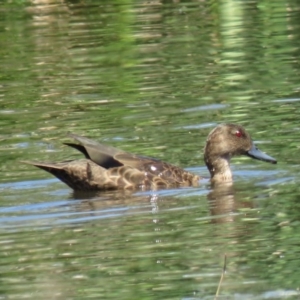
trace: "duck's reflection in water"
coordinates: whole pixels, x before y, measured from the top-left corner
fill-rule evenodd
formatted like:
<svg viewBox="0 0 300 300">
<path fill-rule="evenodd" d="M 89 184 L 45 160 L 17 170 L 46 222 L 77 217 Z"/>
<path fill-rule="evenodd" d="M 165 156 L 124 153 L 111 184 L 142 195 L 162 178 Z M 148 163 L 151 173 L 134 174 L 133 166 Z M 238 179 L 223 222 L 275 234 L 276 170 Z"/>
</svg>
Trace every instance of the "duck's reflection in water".
<svg viewBox="0 0 300 300">
<path fill-rule="evenodd" d="M 76 200 L 81 200 L 74 202 L 72 206 L 76 206 L 76 211 L 85 212 L 89 212 L 95 216 L 96 214 L 101 215 L 107 214 L 109 211 L 113 217 L 113 215 L 118 216 L 127 215 L 131 215 L 139 213 L 150 213 L 148 212 L 157 213 L 159 210 L 159 203 L 161 200 L 159 195 L 157 192 L 153 191 L 145 193 L 133 193 L 132 191 L 124 190 L 119 191 L 91 192 L 73 192 L 70 198 Z"/>
<path fill-rule="evenodd" d="M 166 211 L 169 209 L 190 209 L 184 202 L 184 208 L 180 206 L 181 201 L 175 190 L 169 193 L 165 190 L 142 192 L 136 192 L 120 190 L 121 191 L 91 192 L 73 192 L 70 198 L 77 200 L 72 206 L 76 206 L 76 211 L 85 212 L 89 212 L 94 215 L 104 215 L 109 212 L 117 216 L 140 213 L 152 213 L 156 214 L 160 211 Z M 224 223 L 233 222 L 241 208 L 253 208 L 253 203 L 250 201 L 237 201 L 233 183 L 212 184 L 210 191 L 206 189 L 199 192 L 199 198 L 203 198 L 203 192 L 206 192 L 208 208 L 212 223 Z M 203 201 L 200 200 L 196 205 L 203 205 Z M 184 190 L 181 189 L 179 195 L 184 195 Z M 187 196 L 193 189 L 191 188 L 187 190 Z M 195 203 L 193 200 L 192 207 Z"/>
<path fill-rule="evenodd" d="M 211 191 L 207 196 L 209 204 L 210 209 L 210 213 L 212 217 L 212 221 L 218 223 L 225 223 L 234 221 L 236 208 L 236 204 L 234 194 L 234 189 L 232 183 L 224 183 L 222 184 L 215 185 Z"/>
</svg>

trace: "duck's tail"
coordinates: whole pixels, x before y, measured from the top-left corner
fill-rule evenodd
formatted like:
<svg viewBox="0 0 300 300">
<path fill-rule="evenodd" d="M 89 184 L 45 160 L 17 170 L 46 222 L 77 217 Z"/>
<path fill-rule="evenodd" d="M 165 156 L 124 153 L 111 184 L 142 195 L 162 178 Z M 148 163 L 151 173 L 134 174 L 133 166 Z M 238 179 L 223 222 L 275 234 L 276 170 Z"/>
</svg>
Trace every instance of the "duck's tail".
<svg viewBox="0 0 300 300">
<path fill-rule="evenodd" d="M 67 161 L 55 163 L 34 162 L 30 161 L 21 161 L 27 164 L 33 165 L 50 173 L 66 184 L 74 190 L 92 190 L 97 188 L 94 186 L 93 174 L 94 164 L 90 160 L 84 159 L 72 161 Z M 102 167 L 96 166 L 100 169 Z"/>
</svg>

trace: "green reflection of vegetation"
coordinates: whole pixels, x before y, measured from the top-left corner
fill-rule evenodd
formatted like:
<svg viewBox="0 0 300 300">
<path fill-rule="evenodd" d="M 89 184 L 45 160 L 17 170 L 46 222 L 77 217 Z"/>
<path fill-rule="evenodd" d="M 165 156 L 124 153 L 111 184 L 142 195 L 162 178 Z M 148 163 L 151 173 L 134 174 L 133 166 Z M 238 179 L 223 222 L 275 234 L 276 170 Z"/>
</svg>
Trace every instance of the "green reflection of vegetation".
<svg viewBox="0 0 300 300">
<path fill-rule="evenodd" d="M 16 5 L 25 7 L 25 5 L 27 5 L 31 4 L 32 1 L 30 0 L 3 0 L 2 2 L 1 0 L 1 5 L 3 8 L 8 7 L 12 7 L 16 6 Z"/>
</svg>

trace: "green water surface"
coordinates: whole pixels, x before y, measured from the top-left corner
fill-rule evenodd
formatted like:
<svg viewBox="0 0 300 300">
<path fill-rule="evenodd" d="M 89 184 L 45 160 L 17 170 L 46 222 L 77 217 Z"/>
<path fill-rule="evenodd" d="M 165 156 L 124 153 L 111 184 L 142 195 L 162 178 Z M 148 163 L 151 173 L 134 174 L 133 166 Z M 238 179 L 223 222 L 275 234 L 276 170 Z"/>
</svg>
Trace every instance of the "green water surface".
<svg viewBox="0 0 300 300">
<path fill-rule="evenodd" d="M 226 259 L 226 269 L 217 299 L 299 299 L 300 257 L 300 178 L 299 174 L 300 44 L 300 13 L 298 1 L 262 1 L 149 1 L 67 0 L 31 1 L 5 0 L 0 3 L 0 239 L 0 299 L 214 299 Z M 240 123 L 248 129 L 259 148 L 279 160 L 276 166 L 245 157 L 233 159 L 234 186 L 223 190 L 212 190 L 208 181 L 199 187 L 158 191 L 142 191 L 132 194 L 121 191 L 88 196 L 75 194 L 66 186 L 42 170 L 21 163 L 22 160 L 55 161 L 80 158 L 80 154 L 61 143 L 69 141 L 67 132 L 84 135 L 131 152 L 159 158 L 205 176 L 210 176 L 203 163 L 203 148 L 207 134 L 215 125 L 223 122 Z"/>
</svg>

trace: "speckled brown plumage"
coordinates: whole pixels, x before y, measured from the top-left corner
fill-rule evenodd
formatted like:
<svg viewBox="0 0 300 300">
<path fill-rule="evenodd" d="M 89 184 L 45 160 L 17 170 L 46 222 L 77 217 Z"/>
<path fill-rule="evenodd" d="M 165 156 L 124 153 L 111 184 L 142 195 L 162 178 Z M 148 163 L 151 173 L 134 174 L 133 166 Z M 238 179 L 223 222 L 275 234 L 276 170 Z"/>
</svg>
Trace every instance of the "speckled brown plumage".
<svg viewBox="0 0 300 300">
<path fill-rule="evenodd" d="M 187 186 L 196 185 L 200 177 L 175 166 L 156 159 L 131 154 L 115 148 L 97 143 L 89 139 L 72 134 L 71 136 L 82 144 L 77 144 L 67 143 L 66 145 L 70 146 L 80 151 L 85 155 L 86 159 L 77 160 L 53 163 L 26 162 L 42 169 L 52 174 L 65 183 L 74 190 L 84 190 L 88 191 L 95 190 L 126 189 L 134 189 L 138 188 L 149 189 L 164 188 L 180 186 Z"/>
</svg>

